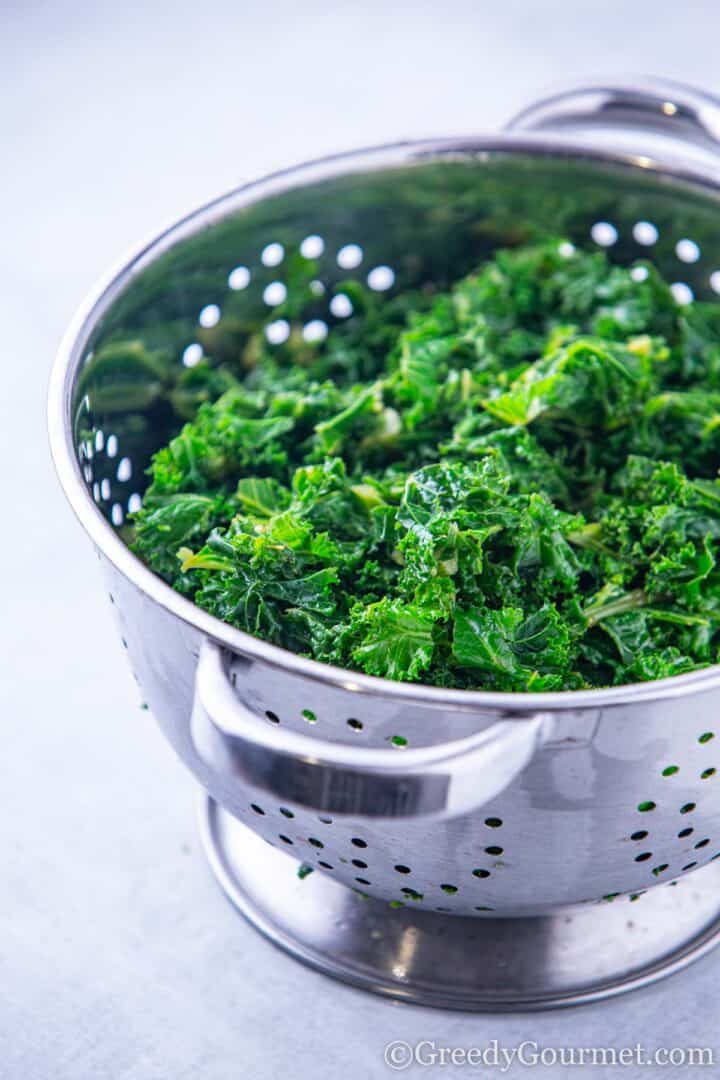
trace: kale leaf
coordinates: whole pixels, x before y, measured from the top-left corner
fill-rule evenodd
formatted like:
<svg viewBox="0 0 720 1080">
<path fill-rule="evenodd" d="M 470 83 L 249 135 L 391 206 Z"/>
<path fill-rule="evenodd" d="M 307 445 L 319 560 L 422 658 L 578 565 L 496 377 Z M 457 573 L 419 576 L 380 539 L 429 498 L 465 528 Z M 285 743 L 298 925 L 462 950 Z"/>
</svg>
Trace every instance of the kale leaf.
<svg viewBox="0 0 720 1080">
<path fill-rule="evenodd" d="M 271 347 L 260 324 L 239 340 L 234 361 L 229 335 L 222 337 L 222 355 L 171 381 L 165 354 L 138 341 L 114 343 L 98 354 L 107 396 L 119 386 L 123 400 L 169 395 L 176 413 L 187 422 L 153 458 L 143 505 L 132 521 L 132 547 L 154 571 L 209 612 L 243 630 L 314 658 L 382 677 L 448 686 L 518 691 L 572 689 L 660 678 L 715 663 L 720 645 L 720 305 L 700 302 L 683 307 L 650 263 L 614 267 L 603 252 L 586 253 L 557 238 L 502 252 L 446 291 L 416 290 L 381 298 L 354 281 L 339 284 L 355 315 L 335 323 L 325 341 L 309 344 L 299 331 L 315 268 L 289 252 L 287 265 L 298 280 L 282 313 L 293 325 L 287 342 Z"/>
</svg>

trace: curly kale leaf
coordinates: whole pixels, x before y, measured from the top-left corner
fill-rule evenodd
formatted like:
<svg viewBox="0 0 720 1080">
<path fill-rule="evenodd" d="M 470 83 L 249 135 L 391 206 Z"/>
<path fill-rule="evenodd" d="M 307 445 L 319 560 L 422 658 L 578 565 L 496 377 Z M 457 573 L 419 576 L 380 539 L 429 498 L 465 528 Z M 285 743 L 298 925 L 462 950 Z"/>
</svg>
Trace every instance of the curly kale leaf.
<svg viewBox="0 0 720 1080">
<path fill-rule="evenodd" d="M 353 662 L 369 674 L 397 680 L 411 681 L 420 677 L 431 665 L 434 649 L 433 631 L 434 623 L 421 607 L 385 597 L 376 603 L 354 609 L 346 632 L 351 644 L 346 645 Z"/>
<path fill-rule="evenodd" d="M 135 551 L 156 572 L 185 593 L 193 591 L 193 583 L 179 564 L 178 552 L 194 544 L 201 544 L 215 527 L 229 520 L 233 512 L 231 503 L 222 494 L 213 496 L 188 493 L 158 497 L 147 503 L 135 526 Z"/>
<path fill-rule="evenodd" d="M 455 616 L 452 652 L 454 658 L 461 667 L 469 667 L 490 676 L 497 688 L 507 690 L 557 690 L 566 682 L 570 668 L 574 636 L 571 624 L 550 604 L 545 604 L 527 616 L 522 608 L 507 606 L 497 610 L 482 608 L 458 610 Z"/>
<path fill-rule="evenodd" d="M 288 250 L 289 299 L 279 313 L 292 324 L 287 342 L 271 347 L 261 324 L 242 323 L 233 357 L 231 328 L 202 340 L 209 359 L 177 377 L 166 349 L 136 341 L 112 342 L 97 352 L 92 389 L 157 411 L 167 395 L 176 415 L 186 422 L 153 459 L 142 509 L 132 520 L 134 549 L 156 572 L 202 607 L 234 626 L 309 656 L 386 678 L 511 691 L 569 689 L 665 677 L 718 661 L 720 639 L 720 304 L 680 305 L 652 265 L 612 266 L 604 253 L 578 251 L 568 241 L 553 240 L 502 252 L 445 291 L 429 288 L 380 297 L 357 282 L 336 282 L 355 313 L 332 326 L 325 342 L 308 343 L 301 332 L 307 306 L 319 303 L 311 285 L 320 270 Z"/>
<path fill-rule="evenodd" d="M 591 428 L 614 427 L 628 421 L 637 407 L 646 397 L 652 385 L 651 374 L 643 356 L 591 339 L 577 338 L 558 350 L 528 366 L 504 393 L 486 399 L 485 408 L 500 422 L 511 425 L 527 425 L 546 413 L 572 421 L 580 427 Z"/>
</svg>

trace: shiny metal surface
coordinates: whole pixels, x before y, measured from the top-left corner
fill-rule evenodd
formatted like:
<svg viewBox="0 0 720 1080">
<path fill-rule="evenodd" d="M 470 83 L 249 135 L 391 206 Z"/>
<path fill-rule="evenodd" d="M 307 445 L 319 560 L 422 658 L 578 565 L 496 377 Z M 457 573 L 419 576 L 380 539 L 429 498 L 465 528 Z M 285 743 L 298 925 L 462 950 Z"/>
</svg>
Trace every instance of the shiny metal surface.
<svg viewBox="0 0 720 1080">
<path fill-rule="evenodd" d="M 531 104 L 510 120 L 505 130 L 520 133 L 541 131 L 599 137 L 604 131 L 610 135 L 617 149 L 618 139 L 633 139 L 636 153 L 641 153 L 645 140 L 657 135 L 677 151 L 681 145 L 685 155 L 701 150 L 708 151 L 715 159 L 720 149 L 720 101 L 713 95 L 668 79 L 630 77 L 625 80 L 602 81 L 596 80 L 563 88 Z"/>
<path fill-rule="evenodd" d="M 389 909 L 382 901 L 363 898 L 320 874 L 298 877 L 299 862 L 284 852 L 268 846 L 211 800 L 203 799 L 200 810 L 202 837 L 212 869 L 232 904 L 270 940 L 310 966 L 369 991 L 428 1006 L 483 1011 L 522 1011 L 583 1004 L 641 987 L 678 971 L 717 945 L 720 934 L 720 867 L 717 863 L 672 889 L 657 889 L 634 902 L 624 898 L 598 905 L 565 908 L 539 918 L 510 919 L 486 918 L 468 919 L 404 908 Z"/>
<path fill-rule="evenodd" d="M 418 749 L 369 748 L 324 742 L 304 733 L 288 730 L 279 740 L 275 731 L 237 698 L 237 672 L 230 678 L 219 646 L 207 640 L 202 645 L 197 669 L 191 733 L 198 754 L 214 772 L 232 774 L 236 781 L 258 787 L 265 797 L 308 810 L 362 822 L 367 819 L 451 818 L 483 807 L 519 775 L 541 742 L 552 738 L 555 723 L 551 714 L 529 714 L 513 723 L 503 719 L 475 735 Z"/>
<path fill-rule="evenodd" d="M 136 677 L 167 738 L 206 790 L 245 825 L 314 868 L 372 896 L 463 915 L 481 914 L 488 908 L 506 915 L 546 914 L 558 906 L 601 899 L 609 894 L 641 892 L 676 879 L 720 855 L 720 792 L 716 773 L 700 778 L 718 764 L 718 689 L 713 685 L 655 686 L 664 696 L 599 707 L 571 708 L 574 695 L 565 695 L 566 710 L 556 710 L 551 733 L 513 782 L 478 809 L 449 818 L 383 818 L 331 812 L 293 799 L 268 796 L 268 787 L 285 782 L 258 771 L 257 762 L 235 768 L 233 756 L 210 755 L 193 728 L 197 664 L 206 636 L 154 602 L 136 585 L 106 562 L 114 608 Z M 401 762 L 408 751 L 389 747 L 392 736 L 405 733 L 411 745 L 449 752 L 453 742 L 489 729 L 507 714 L 494 708 L 459 710 L 366 695 L 349 686 L 331 687 L 253 658 L 228 658 L 228 670 L 237 669 L 236 692 L 277 744 L 277 753 L 294 747 L 294 734 L 318 745 L 315 763 L 339 751 L 345 763 L 364 764 L 364 750 L 382 751 Z M 244 740 L 255 739 L 256 723 L 243 725 Z M 363 725 L 360 729 L 346 725 L 349 717 Z M 316 721 L 310 724 L 302 712 L 311 711 Z M 678 772 L 662 774 L 672 764 Z"/>
<path fill-rule="evenodd" d="M 54 456 L 63 485 L 103 562 L 126 648 L 143 693 L 173 747 L 210 795 L 240 822 L 318 871 L 312 881 L 332 875 L 337 889 L 359 888 L 378 902 L 406 903 L 419 913 L 466 916 L 553 916 L 558 908 L 596 901 L 603 914 L 615 893 L 639 895 L 708 864 L 720 853 L 719 735 L 720 667 L 637 686 L 557 694 L 488 694 L 393 683 L 322 665 L 279 649 L 219 622 L 170 589 L 131 554 L 121 535 L 126 511 L 140 499 L 142 473 L 154 449 L 168 437 L 162 389 L 138 378 L 126 403 L 93 372 L 96 346 L 120 332 L 166 336 L 182 364 L 189 346 L 216 340 L 198 331 L 198 312 L 215 299 L 251 321 L 264 311 L 257 292 L 237 293 L 231 280 L 234 265 L 262 284 L 267 246 L 281 248 L 322 232 L 321 283 L 328 295 L 344 277 L 384 266 L 402 287 L 429 273 L 454 274 L 500 244 L 553 222 L 574 240 L 585 243 L 601 223 L 621 262 L 643 254 L 676 275 L 678 242 L 690 238 L 704 257 L 681 270 L 690 294 L 710 295 L 720 255 L 718 187 L 713 169 L 677 167 L 543 135 L 508 135 L 487 139 L 448 140 L 392 146 L 315 163 L 238 190 L 190 216 L 134 256 L 84 306 L 63 343 L 50 390 L 50 431 Z M 355 246 L 367 260 L 361 271 L 342 266 L 339 254 Z M 656 235 L 650 248 L 637 229 L 650 224 Z M 598 972 L 602 987 L 618 973 Z M 658 913 L 675 911 L 659 898 Z M 438 250 L 449 260 L 438 268 Z"/>
</svg>

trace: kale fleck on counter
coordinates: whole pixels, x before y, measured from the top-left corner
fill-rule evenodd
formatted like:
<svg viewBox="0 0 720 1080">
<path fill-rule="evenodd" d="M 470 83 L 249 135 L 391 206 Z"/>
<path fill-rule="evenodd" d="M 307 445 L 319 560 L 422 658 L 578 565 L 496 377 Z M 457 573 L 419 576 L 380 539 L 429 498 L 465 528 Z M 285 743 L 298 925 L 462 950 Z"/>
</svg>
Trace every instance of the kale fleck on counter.
<svg viewBox="0 0 720 1080">
<path fill-rule="evenodd" d="M 193 368 L 193 386 L 212 385 L 218 394 L 154 457 L 142 508 L 135 516 L 133 548 L 154 571 L 204 609 L 241 630 L 316 659 L 378 676 L 450 687 L 518 691 L 574 689 L 662 678 L 717 662 L 720 643 L 720 482 L 720 304 L 679 305 L 653 265 L 611 266 L 603 253 L 584 253 L 556 240 L 503 252 L 444 293 L 407 292 L 388 300 L 347 282 L 356 316 L 333 327 L 324 342 L 310 346 L 296 330 L 283 346 L 269 346 L 260 327 L 233 364 Z"/>
</svg>

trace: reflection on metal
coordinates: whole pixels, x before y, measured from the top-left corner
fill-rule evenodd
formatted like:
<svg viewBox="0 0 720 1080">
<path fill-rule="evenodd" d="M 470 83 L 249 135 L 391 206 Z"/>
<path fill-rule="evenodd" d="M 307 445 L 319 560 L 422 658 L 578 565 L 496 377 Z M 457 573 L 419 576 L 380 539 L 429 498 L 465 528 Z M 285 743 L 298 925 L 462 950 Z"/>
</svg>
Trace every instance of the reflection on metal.
<svg viewBox="0 0 720 1080">
<path fill-rule="evenodd" d="M 657 889 L 637 900 L 621 899 L 599 905 L 566 908 L 540 918 L 502 919 L 486 915 L 472 920 L 437 912 L 418 911 L 413 905 L 392 909 L 383 901 L 365 899 L 321 873 L 299 880 L 295 858 L 269 846 L 211 802 L 202 802 L 201 824 L 204 844 L 213 870 L 227 896 L 240 912 L 275 944 L 312 967 L 364 989 L 426 1006 L 485 1011 L 525 1011 L 588 1003 L 647 985 L 680 970 L 716 946 L 720 937 L 720 865 L 716 863 L 675 888 Z"/>
</svg>

